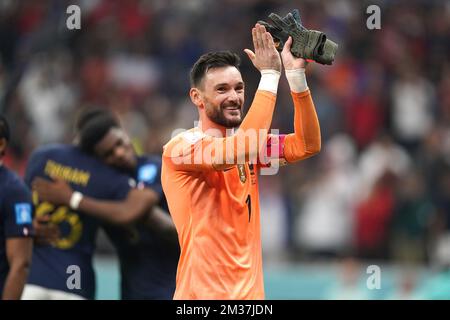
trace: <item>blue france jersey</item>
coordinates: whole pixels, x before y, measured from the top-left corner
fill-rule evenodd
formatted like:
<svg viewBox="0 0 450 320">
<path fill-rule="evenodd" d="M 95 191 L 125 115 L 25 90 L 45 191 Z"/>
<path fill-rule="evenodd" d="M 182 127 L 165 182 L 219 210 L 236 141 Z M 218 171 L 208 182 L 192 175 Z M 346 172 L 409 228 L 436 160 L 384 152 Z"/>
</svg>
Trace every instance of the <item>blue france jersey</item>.
<svg viewBox="0 0 450 320">
<path fill-rule="evenodd" d="M 33 235 L 32 223 L 33 211 L 31 196 L 29 190 L 19 177 L 11 171 L 0 164 L 0 298 L 1 298 L 6 277 L 9 271 L 9 266 L 6 253 L 6 239 L 14 237 L 29 237 Z"/>
<path fill-rule="evenodd" d="M 176 273 L 179 255 L 179 248 L 169 244 L 160 236 L 156 235 L 147 227 L 141 223 L 135 223 L 134 225 L 126 227 L 120 227 L 109 225 L 105 225 L 105 230 L 117 250 L 119 256 L 121 271 L 121 299 L 172 299 L 174 294 L 175 286 Z M 161 156 L 147 156 L 138 158 L 137 170 L 134 174 L 139 187 L 147 187 L 157 192 L 160 197 L 160 201 L 159 206 L 168 212 L 167 204 L 162 189 L 160 176 L 161 176 Z"/>
<path fill-rule="evenodd" d="M 92 262 L 92 258 L 95 247 L 95 241 L 99 223 L 96 219 L 87 215 L 64 206 L 56 206 L 48 202 L 36 203 L 36 216 L 51 214 L 50 222 L 57 224 L 60 229 L 61 235 L 55 245 L 51 246 L 34 245 L 32 263 L 28 283 L 48 288 L 69 292 L 90 299 L 95 298 L 95 277 Z M 132 186 L 131 178 L 105 165 L 98 160 L 82 152 L 78 147 L 69 145 L 53 145 L 38 149 L 30 158 L 26 174 L 26 183 L 30 186 L 35 177 L 57 177 L 68 182 L 74 190 L 79 191 L 85 195 L 99 199 L 121 200 L 126 197 Z"/>
</svg>

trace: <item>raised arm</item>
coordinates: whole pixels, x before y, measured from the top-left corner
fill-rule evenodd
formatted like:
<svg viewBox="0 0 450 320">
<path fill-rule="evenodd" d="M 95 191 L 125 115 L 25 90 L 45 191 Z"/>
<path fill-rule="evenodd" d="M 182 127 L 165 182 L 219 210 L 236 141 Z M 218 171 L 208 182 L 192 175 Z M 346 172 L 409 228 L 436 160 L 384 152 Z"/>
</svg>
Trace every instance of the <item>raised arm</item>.
<svg viewBox="0 0 450 320">
<path fill-rule="evenodd" d="M 295 109 L 294 114 L 294 132 L 285 136 L 283 150 L 283 155 L 287 162 L 290 163 L 305 159 L 320 152 L 321 146 L 321 138 L 319 122 L 311 95 L 306 82 L 305 71 L 307 63 L 304 59 L 294 57 L 290 50 L 292 39 L 290 36 L 286 43 L 281 54 Z"/>
</svg>

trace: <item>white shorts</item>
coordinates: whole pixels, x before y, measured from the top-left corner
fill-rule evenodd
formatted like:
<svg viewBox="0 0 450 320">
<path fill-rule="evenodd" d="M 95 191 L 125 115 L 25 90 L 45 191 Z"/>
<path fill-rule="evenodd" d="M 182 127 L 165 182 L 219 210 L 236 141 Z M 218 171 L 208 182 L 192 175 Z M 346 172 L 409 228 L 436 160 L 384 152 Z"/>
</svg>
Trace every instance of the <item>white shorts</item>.
<svg viewBox="0 0 450 320">
<path fill-rule="evenodd" d="M 31 284 L 26 284 L 23 291 L 21 298 L 23 300 L 85 300 L 85 298 L 79 295 L 58 290 L 50 289 L 43 287 Z"/>
</svg>

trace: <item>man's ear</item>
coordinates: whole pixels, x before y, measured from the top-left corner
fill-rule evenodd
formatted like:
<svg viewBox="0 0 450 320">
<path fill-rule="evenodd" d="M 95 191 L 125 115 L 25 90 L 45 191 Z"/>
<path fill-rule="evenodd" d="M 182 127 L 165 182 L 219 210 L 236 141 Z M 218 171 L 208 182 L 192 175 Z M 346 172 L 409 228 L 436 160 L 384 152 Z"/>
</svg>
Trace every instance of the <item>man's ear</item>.
<svg viewBox="0 0 450 320">
<path fill-rule="evenodd" d="M 7 140 L 4 138 L 0 138 L 0 157 L 4 155 L 6 151 L 7 144 Z"/>
<path fill-rule="evenodd" d="M 191 88 L 189 93 L 190 95 L 191 100 L 197 107 L 202 108 L 204 107 L 202 95 L 199 89 L 197 88 Z"/>
</svg>

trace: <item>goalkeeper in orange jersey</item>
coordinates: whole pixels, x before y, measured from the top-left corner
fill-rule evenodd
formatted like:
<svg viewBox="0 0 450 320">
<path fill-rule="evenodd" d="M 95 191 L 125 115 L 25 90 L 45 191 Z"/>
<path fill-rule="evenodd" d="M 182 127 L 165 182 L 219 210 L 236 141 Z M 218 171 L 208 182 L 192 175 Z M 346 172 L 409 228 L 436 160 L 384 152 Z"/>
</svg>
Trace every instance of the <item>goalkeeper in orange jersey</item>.
<svg viewBox="0 0 450 320">
<path fill-rule="evenodd" d="M 229 52 L 208 53 L 200 57 L 191 70 L 191 81 L 190 98 L 198 108 L 200 120 L 198 126 L 176 136 L 163 147 L 162 184 L 178 234 L 181 252 L 177 273 L 175 299 L 264 299 L 264 292 L 260 227 L 260 217 L 257 175 L 264 166 L 291 163 L 307 158 L 318 153 L 321 147 L 320 128 L 311 95 L 306 82 L 305 73 L 306 61 L 301 58 L 295 58 L 290 51 L 292 39 L 288 39 L 280 56 L 277 51 L 272 37 L 261 24 L 256 24 L 252 31 L 254 51 L 244 49 L 253 64 L 261 73 L 261 79 L 252 104 L 244 119 L 242 109 L 244 102 L 244 82 L 240 74 L 238 56 Z M 295 133 L 277 136 L 268 134 L 275 106 L 277 90 L 281 69 L 281 59 L 289 83 L 295 110 L 294 121 Z"/>
</svg>

